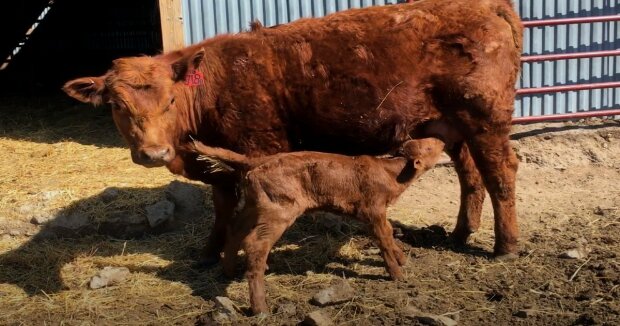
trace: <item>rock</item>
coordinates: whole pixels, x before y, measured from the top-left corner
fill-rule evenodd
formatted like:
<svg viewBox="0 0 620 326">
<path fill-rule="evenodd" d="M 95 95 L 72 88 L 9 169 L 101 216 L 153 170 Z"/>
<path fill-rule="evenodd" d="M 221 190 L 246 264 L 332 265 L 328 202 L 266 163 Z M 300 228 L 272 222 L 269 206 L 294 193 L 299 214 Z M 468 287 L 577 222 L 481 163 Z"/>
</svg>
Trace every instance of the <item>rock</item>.
<svg viewBox="0 0 620 326">
<path fill-rule="evenodd" d="M 111 187 L 110 188 L 106 188 L 101 194 L 101 200 L 105 203 L 109 203 L 116 199 L 119 195 L 119 191 L 117 188 Z"/>
<path fill-rule="evenodd" d="M 198 187 L 190 184 L 177 181 L 173 181 L 165 189 L 166 198 L 175 205 L 175 214 L 177 218 L 188 219 L 195 219 L 203 215 L 205 210 L 205 193 Z"/>
<path fill-rule="evenodd" d="M 597 293 L 594 289 L 588 289 L 578 293 L 575 297 L 575 300 L 578 301 L 588 301 L 593 299 L 596 297 Z"/>
<path fill-rule="evenodd" d="M 20 206 L 17 210 L 18 213 L 24 215 L 30 215 L 37 211 L 39 208 L 38 206 L 31 204 L 27 204 Z"/>
<path fill-rule="evenodd" d="M 455 320 L 445 316 L 437 315 L 426 313 L 420 311 L 416 308 L 411 306 L 407 306 L 403 311 L 406 316 L 416 320 L 420 323 L 424 325 L 439 326 L 455 326 L 458 324 Z"/>
<path fill-rule="evenodd" d="M 219 296 L 214 299 L 216 307 L 216 310 L 202 317 L 198 320 L 197 325 L 214 325 L 231 324 L 240 316 L 237 308 L 234 304 L 229 298 Z"/>
<path fill-rule="evenodd" d="M 522 309 L 512 314 L 516 317 L 522 318 L 526 318 L 531 317 L 536 315 L 536 311 L 532 309 Z"/>
<path fill-rule="evenodd" d="M 571 249 L 564 252 L 560 254 L 559 258 L 572 259 L 582 259 L 586 257 L 587 256 L 587 252 L 583 249 L 579 249 L 575 248 L 576 249 Z"/>
<path fill-rule="evenodd" d="M 46 223 L 50 221 L 53 217 L 54 216 L 46 215 L 35 215 L 37 216 L 33 216 L 30 220 L 31 223 L 37 225 L 41 225 Z"/>
<path fill-rule="evenodd" d="M 370 248 L 362 251 L 363 254 L 368 255 L 379 255 L 381 253 L 380 249 L 376 248 Z"/>
<path fill-rule="evenodd" d="M 235 305 L 229 298 L 225 297 L 218 296 L 214 299 L 218 312 L 219 312 L 229 316 L 230 317 L 238 317 L 238 310 Z"/>
<path fill-rule="evenodd" d="M 325 326 L 334 325 L 333 321 L 332 321 L 330 316 L 325 311 L 319 310 L 317 310 L 312 312 L 307 315 L 302 323 L 302 325 L 314 326 Z"/>
<path fill-rule="evenodd" d="M 54 191 L 49 191 L 41 192 L 40 197 L 42 200 L 46 201 L 50 201 L 56 198 L 64 192 L 60 190 L 52 190 Z"/>
<path fill-rule="evenodd" d="M 173 219 L 174 215 L 175 204 L 167 200 L 163 200 L 151 205 L 146 207 L 147 217 L 150 226 L 154 228 L 163 223 L 167 221 Z"/>
<path fill-rule="evenodd" d="M 9 230 L 8 233 L 10 236 L 19 236 L 23 233 L 19 230 L 15 229 L 11 230 Z"/>
<path fill-rule="evenodd" d="M 296 313 L 296 307 L 294 304 L 290 303 L 284 303 L 286 304 L 282 304 L 278 305 L 277 310 L 276 310 L 278 314 L 281 314 L 289 316 L 297 314 Z"/>
<path fill-rule="evenodd" d="M 313 304 L 323 307 L 323 306 L 336 304 L 344 302 L 351 300 L 354 296 L 355 292 L 347 280 L 343 279 L 335 284 L 327 288 L 320 291 L 313 296 L 312 301 Z"/>
<path fill-rule="evenodd" d="M 575 322 L 574 321 L 573 325 L 582 325 L 584 326 L 595 325 L 598 323 L 597 322 L 592 315 L 591 315 L 587 313 L 579 316 Z"/>
<path fill-rule="evenodd" d="M 504 292 L 500 290 L 492 290 L 488 292 L 487 291 L 486 296 L 487 300 L 491 302 L 500 302 L 505 299 L 506 296 Z"/>
<path fill-rule="evenodd" d="M 82 213 L 73 213 L 75 214 L 66 215 L 62 214 L 58 216 L 49 223 L 52 228 L 62 228 L 72 230 L 77 230 L 84 227 L 90 225 L 90 220 L 88 216 Z"/>
<path fill-rule="evenodd" d="M 130 272 L 128 268 L 124 267 L 114 267 L 108 266 L 100 270 L 97 275 L 92 278 L 90 282 L 90 289 L 97 289 L 116 284 L 124 280 L 129 276 Z"/>
</svg>

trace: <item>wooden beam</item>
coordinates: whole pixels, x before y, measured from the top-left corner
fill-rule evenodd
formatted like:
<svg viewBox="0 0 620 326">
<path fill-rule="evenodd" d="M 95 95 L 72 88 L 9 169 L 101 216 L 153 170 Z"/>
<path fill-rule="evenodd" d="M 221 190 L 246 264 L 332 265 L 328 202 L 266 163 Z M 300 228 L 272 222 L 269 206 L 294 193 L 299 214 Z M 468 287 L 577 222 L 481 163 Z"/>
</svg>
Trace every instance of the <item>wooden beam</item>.
<svg viewBox="0 0 620 326">
<path fill-rule="evenodd" d="M 184 26 L 182 12 L 182 0 L 159 0 L 159 5 L 161 26 L 163 50 L 165 53 L 173 50 L 179 49 L 185 46 L 184 39 Z"/>
</svg>

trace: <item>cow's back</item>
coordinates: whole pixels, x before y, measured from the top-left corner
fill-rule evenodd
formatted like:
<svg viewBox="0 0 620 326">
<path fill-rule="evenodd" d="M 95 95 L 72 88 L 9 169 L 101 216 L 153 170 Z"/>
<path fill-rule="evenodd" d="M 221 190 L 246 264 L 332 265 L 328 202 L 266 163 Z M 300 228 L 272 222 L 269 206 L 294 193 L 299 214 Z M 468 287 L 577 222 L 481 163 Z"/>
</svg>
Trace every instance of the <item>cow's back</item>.
<svg viewBox="0 0 620 326">
<path fill-rule="evenodd" d="M 228 80 L 219 93 L 223 124 L 217 121 L 223 141 L 215 145 L 254 155 L 293 150 L 314 150 L 353 154 L 382 154 L 401 143 L 419 126 L 428 121 L 439 119 L 445 114 L 436 106 L 436 88 L 451 89 L 457 96 L 467 96 L 466 90 L 451 85 L 467 79 L 470 73 L 482 65 L 493 65 L 517 73 L 520 50 L 520 25 L 507 0 L 440 0 L 428 1 L 424 0 L 411 4 L 370 7 L 333 14 L 323 18 L 305 19 L 271 28 L 258 28 L 253 31 L 206 42 L 206 46 L 219 46 L 227 71 Z M 496 81 L 491 76 L 480 82 L 493 85 Z"/>
<path fill-rule="evenodd" d="M 516 55 L 509 59 L 511 65 L 517 65 L 520 48 L 520 30 L 516 31 L 508 24 L 506 15 L 515 15 L 504 0 L 472 1 L 462 0 L 436 0 L 404 5 L 373 7 L 346 11 L 321 18 L 306 19 L 273 28 L 264 28 L 251 33 L 268 43 L 275 54 L 280 86 L 277 103 L 285 113 L 293 149 L 310 149 L 349 153 L 380 153 L 405 139 L 410 131 L 423 122 L 439 118 L 443 114 L 435 107 L 431 94 L 438 78 L 448 76 L 456 80 L 466 78 L 476 64 L 485 64 L 496 48 L 507 47 Z"/>
</svg>

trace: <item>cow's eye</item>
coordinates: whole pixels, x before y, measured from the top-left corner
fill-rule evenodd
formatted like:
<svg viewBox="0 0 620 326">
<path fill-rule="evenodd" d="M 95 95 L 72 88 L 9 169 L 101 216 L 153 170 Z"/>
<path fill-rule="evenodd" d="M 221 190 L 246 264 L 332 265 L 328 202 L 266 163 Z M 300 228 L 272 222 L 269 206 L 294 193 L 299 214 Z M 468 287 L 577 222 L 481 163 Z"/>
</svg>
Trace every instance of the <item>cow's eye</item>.
<svg viewBox="0 0 620 326">
<path fill-rule="evenodd" d="M 122 108 L 115 102 L 111 101 L 109 102 L 108 102 L 110 106 L 113 110 L 119 110 Z"/>
<path fill-rule="evenodd" d="M 174 96 L 170 101 L 170 103 L 165 107 L 164 112 L 168 112 L 173 104 L 174 104 L 175 100 Z"/>
</svg>

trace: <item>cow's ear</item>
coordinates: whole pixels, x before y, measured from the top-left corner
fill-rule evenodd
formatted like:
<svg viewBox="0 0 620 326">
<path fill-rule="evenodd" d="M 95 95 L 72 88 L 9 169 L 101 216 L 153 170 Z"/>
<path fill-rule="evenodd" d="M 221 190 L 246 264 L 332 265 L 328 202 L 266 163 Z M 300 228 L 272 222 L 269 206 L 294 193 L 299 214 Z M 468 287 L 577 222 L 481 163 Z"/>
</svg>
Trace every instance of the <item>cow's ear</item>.
<svg viewBox="0 0 620 326">
<path fill-rule="evenodd" d="M 185 55 L 180 57 L 172 63 L 173 76 L 173 80 L 178 81 L 176 82 L 185 80 L 187 74 L 199 68 L 200 64 L 204 61 L 205 55 L 205 51 L 202 47 L 200 49 L 188 55 Z"/>
<path fill-rule="evenodd" d="M 415 169 L 418 170 L 423 169 L 423 164 L 422 160 L 418 159 L 414 159 L 413 164 Z"/>
<path fill-rule="evenodd" d="M 80 78 L 69 81 L 62 87 L 63 91 L 72 97 L 82 102 L 97 105 L 101 104 L 104 100 L 102 95 L 105 87 L 103 77 L 83 77 L 85 78 Z"/>
</svg>

